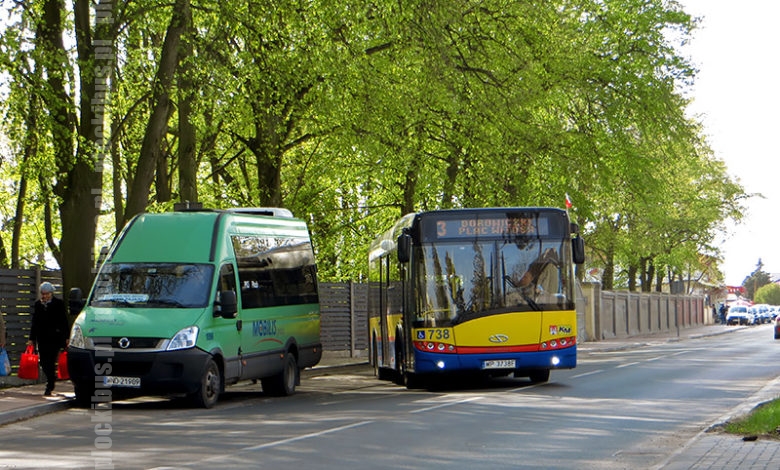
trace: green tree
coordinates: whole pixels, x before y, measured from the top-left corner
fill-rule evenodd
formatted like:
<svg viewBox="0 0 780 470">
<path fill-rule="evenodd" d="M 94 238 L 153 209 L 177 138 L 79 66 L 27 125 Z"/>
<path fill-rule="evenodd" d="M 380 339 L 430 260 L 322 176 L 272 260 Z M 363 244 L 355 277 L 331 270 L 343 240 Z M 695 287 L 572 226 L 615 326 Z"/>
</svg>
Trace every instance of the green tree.
<svg viewBox="0 0 780 470">
<path fill-rule="evenodd" d="M 764 286 L 771 283 L 771 279 L 769 274 L 763 270 L 764 265 L 760 258 L 757 263 L 756 268 L 750 275 L 746 277 L 741 286 L 745 289 L 745 297 L 756 301 L 755 297 L 759 289 Z"/>
<path fill-rule="evenodd" d="M 560 205 L 568 192 L 576 206 L 570 211 L 587 240 L 590 266 L 601 269 L 604 288 L 660 289 L 662 284 L 715 271 L 709 261 L 720 256 L 713 242 L 726 219 L 738 219 L 744 192 L 707 147 L 698 124 L 688 118 L 680 90 L 694 78 L 693 68 L 675 51 L 671 31 L 685 40 L 696 23 L 675 2 L 630 0 L 525 2 L 481 1 L 278 2 L 180 0 L 167 4 L 145 0 L 93 4 L 95 15 L 110 4 L 112 21 L 90 23 L 84 0 L 48 0 L 40 4 L 16 4 L 22 20 L 3 31 L 0 65 L 10 78 L 11 93 L 2 101 L 12 153 L 0 169 L 14 181 L 15 191 L 30 196 L 14 213 L 3 213 L 3 224 L 19 226 L 20 252 L 45 243 L 67 272 L 74 270 L 71 253 L 89 267 L 85 252 L 95 244 L 90 231 L 99 226 L 100 243 L 108 242 L 136 212 L 168 210 L 176 200 L 200 200 L 207 207 L 282 205 L 310 223 L 323 280 L 362 279 L 369 242 L 405 212 L 464 206 Z M 92 121 L 85 107 L 104 113 L 111 130 L 106 163 L 112 177 L 103 181 L 95 168 L 101 160 L 101 143 L 84 124 Z M 117 59 L 95 77 L 88 46 L 108 41 Z M 92 107 L 90 81 L 106 77 L 109 102 Z M 102 190 L 111 197 L 96 206 L 93 192 Z M 16 46 L 38 33 L 37 43 Z M 78 212 L 87 232 L 73 223 Z M 80 235 L 79 246 L 65 250 Z M 81 211 L 87 202 L 98 208 Z"/>
<path fill-rule="evenodd" d="M 757 290 L 754 298 L 754 302 L 756 303 L 774 305 L 780 305 L 780 286 L 776 283 L 772 282 L 761 287 Z"/>
</svg>

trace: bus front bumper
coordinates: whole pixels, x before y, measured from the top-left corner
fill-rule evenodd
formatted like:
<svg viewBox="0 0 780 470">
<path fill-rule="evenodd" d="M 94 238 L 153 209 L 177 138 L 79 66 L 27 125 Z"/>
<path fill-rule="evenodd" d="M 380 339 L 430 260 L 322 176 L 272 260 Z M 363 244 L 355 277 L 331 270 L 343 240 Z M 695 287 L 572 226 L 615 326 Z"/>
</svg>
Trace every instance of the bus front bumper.
<svg viewBox="0 0 780 470">
<path fill-rule="evenodd" d="M 533 370 L 570 369 L 576 367 L 576 345 L 570 347 L 556 350 L 535 352 L 526 352 L 514 354 L 482 354 L 456 355 L 415 351 L 415 359 L 414 372 L 420 374 L 454 372 L 489 372 L 493 370 L 516 371 Z M 501 361 L 514 360 L 514 367 L 500 367 Z M 493 369 L 494 364 L 500 365 Z"/>
</svg>

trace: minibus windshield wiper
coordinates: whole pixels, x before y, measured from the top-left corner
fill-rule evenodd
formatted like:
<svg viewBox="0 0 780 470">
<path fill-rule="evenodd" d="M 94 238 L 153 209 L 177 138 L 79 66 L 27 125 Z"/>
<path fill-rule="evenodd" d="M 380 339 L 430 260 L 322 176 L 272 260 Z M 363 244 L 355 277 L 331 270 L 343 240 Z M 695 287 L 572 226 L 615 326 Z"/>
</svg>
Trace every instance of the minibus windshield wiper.
<svg viewBox="0 0 780 470">
<path fill-rule="evenodd" d="M 149 301 L 149 304 L 156 305 L 170 306 L 177 307 L 188 307 L 177 300 L 173 299 L 154 299 Z"/>
</svg>

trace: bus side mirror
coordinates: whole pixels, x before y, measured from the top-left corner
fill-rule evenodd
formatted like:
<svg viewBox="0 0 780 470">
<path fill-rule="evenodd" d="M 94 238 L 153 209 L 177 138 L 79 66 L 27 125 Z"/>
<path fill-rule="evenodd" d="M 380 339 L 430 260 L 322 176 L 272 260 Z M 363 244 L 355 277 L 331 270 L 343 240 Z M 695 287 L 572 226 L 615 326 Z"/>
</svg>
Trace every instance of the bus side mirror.
<svg viewBox="0 0 780 470">
<path fill-rule="evenodd" d="M 411 242 L 411 237 L 408 233 L 403 233 L 398 237 L 397 244 L 397 250 L 398 260 L 400 263 L 404 263 L 408 262 L 410 258 Z"/>
<path fill-rule="evenodd" d="M 220 316 L 227 319 L 232 319 L 237 317 L 237 300 L 236 291 L 230 290 L 220 291 L 220 299 L 217 303 L 214 313 L 214 316 Z"/>
<path fill-rule="evenodd" d="M 572 239 L 572 252 L 573 262 L 576 264 L 583 264 L 585 261 L 585 253 L 584 240 L 578 235 Z"/>
</svg>

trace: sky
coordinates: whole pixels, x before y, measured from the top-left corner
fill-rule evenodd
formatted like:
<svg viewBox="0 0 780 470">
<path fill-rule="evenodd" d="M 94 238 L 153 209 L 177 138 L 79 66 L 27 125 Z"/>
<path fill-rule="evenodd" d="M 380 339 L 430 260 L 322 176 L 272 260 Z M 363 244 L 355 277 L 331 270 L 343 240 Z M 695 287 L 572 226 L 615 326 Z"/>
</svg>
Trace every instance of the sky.
<svg viewBox="0 0 780 470">
<path fill-rule="evenodd" d="M 728 224 L 729 230 L 719 245 L 725 258 L 721 266 L 727 285 L 740 285 L 756 268 L 760 258 L 765 272 L 780 275 L 780 219 L 776 216 L 780 205 L 780 165 L 778 137 L 780 130 L 780 52 L 780 29 L 776 26 L 780 13 L 780 0 L 678 0 L 685 12 L 702 19 L 699 28 L 694 32 L 691 44 L 679 49 L 699 70 L 694 86 L 689 96 L 693 101 L 690 108 L 691 114 L 703 123 L 707 139 L 717 158 L 726 162 L 728 173 L 738 180 L 748 194 L 760 193 L 763 197 L 753 197 L 744 204 L 748 207 L 741 224 Z"/>
</svg>

